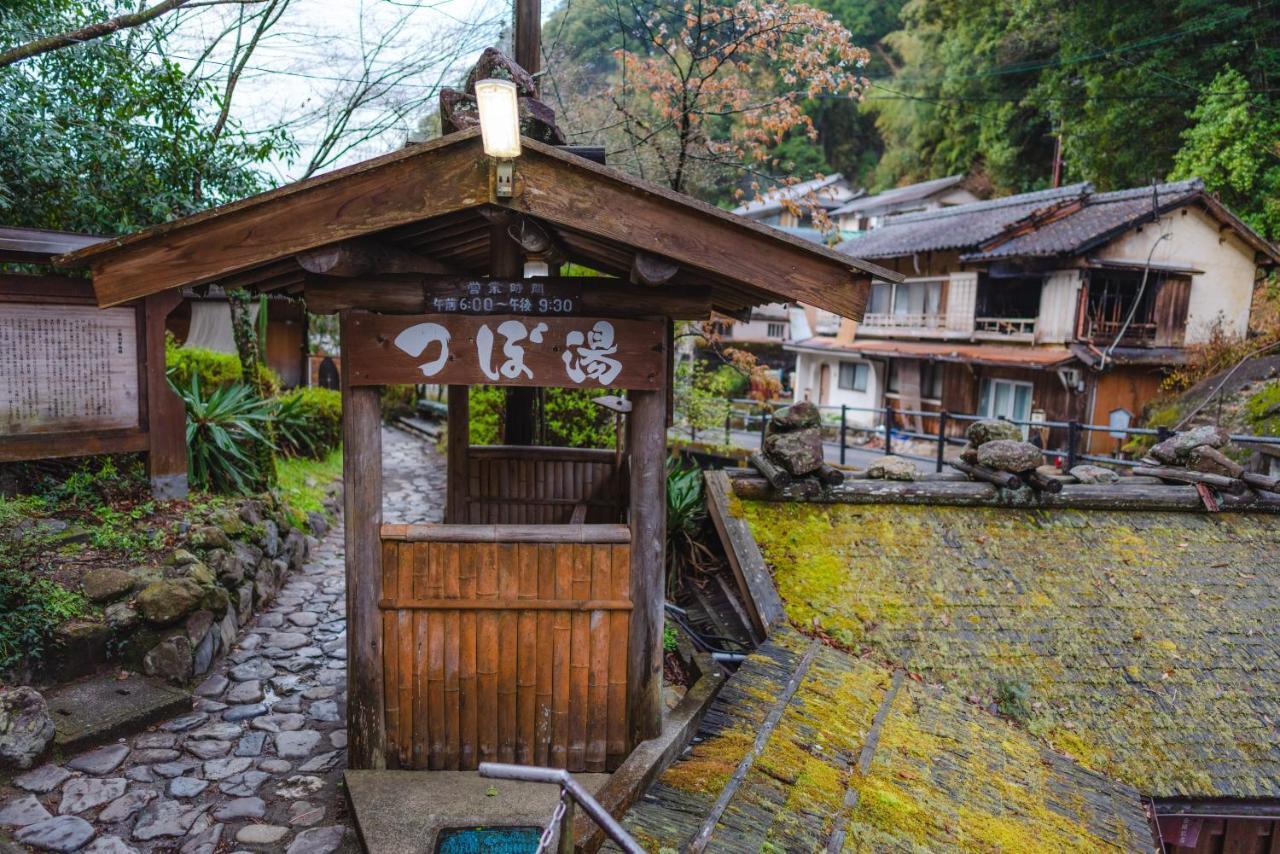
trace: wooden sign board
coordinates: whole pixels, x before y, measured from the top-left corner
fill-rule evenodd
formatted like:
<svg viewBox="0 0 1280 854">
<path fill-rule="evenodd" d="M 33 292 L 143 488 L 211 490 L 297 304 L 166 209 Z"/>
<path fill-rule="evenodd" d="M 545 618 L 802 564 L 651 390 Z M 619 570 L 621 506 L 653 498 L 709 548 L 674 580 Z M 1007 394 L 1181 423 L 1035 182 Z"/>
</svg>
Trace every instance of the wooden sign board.
<svg viewBox="0 0 1280 854">
<path fill-rule="evenodd" d="M 548 280 L 528 279 L 520 280 L 476 279 L 426 287 L 427 308 L 434 313 L 486 315 L 502 314 L 536 316 L 570 316 L 583 314 L 583 286 L 580 280 L 568 279 Z"/>
<path fill-rule="evenodd" d="M 0 303 L 0 435 L 52 433 L 138 428 L 140 419 L 137 313 L 132 307 L 102 310 L 92 306 Z"/>
<path fill-rule="evenodd" d="M 343 357 L 352 385 L 433 383 L 456 385 L 508 385 L 546 387 L 636 389 L 656 389 L 662 385 L 666 364 L 664 321 L 588 318 L 446 315 L 381 315 L 352 312 L 342 334 Z"/>
</svg>

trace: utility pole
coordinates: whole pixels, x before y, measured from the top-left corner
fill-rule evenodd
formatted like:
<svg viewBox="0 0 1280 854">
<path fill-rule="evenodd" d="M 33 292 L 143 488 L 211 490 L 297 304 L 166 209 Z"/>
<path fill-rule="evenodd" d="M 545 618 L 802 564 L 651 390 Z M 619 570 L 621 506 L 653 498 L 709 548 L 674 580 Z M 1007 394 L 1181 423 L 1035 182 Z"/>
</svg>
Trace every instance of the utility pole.
<svg viewBox="0 0 1280 854">
<path fill-rule="evenodd" d="M 510 445 L 532 445 L 538 434 L 538 389 L 527 387 L 508 387 L 505 392 L 505 413 L 503 429 L 503 443 Z M 514 0 L 514 61 L 532 75 L 540 70 L 540 49 L 541 23 L 540 0 Z M 506 224 L 492 227 L 490 242 L 491 275 L 518 278 L 524 275 L 524 254 L 516 241 L 507 234 Z"/>
</svg>

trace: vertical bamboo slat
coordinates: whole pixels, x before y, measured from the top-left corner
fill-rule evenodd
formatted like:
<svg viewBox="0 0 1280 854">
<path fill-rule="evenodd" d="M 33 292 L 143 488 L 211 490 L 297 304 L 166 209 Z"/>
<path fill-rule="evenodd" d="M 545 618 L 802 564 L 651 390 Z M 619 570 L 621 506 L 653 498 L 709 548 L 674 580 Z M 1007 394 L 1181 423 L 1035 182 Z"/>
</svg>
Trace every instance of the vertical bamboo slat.
<svg viewBox="0 0 1280 854">
<path fill-rule="evenodd" d="M 588 733 L 585 762 L 587 771 L 600 772 L 605 770 L 608 714 L 609 615 L 607 611 L 595 610 L 589 613 L 590 629 L 588 690 Z M 608 545 L 590 546 L 591 573 L 590 590 L 592 599 L 606 599 L 610 591 L 610 554 Z"/>
<path fill-rule="evenodd" d="M 401 768 L 413 768 L 415 727 L 414 698 L 420 675 L 416 666 L 418 658 L 415 654 L 416 637 L 414 631 L 414 615 L 412 611 L 405 610 L 398 612 L 397 636 L 399 647 L 399 701 L 400 717 L 399 760 Z M 413 572 L 412 545 L 402 544 L 398 551 L 398 590 L 408 592 L 413 591 Z"/>
<path fill-rule="evenodd" d="M 608 703 L 610 712 L 607 729 L 607 762 L 610 768 L 616 767 L 626 755 L 626 714 L 628 615 L 626 611 L 616 611 L 609 614 L 610 630 L 608 688 Z M 619 543 L 610 547 L 612 589 L 609 596 L 614 599 L 627 599 L 630 588 L 630 547 Z"/>
<path fill-rule="evenodd" d="M 551 753 L 551 765 L 563 768 L 568 766 L 568 758 L 570 698 L 571 653 L 573 641 L 571 612 L 554 610 L 553 695 L 553 716 L 554 734 Z M 556 544 L 556 569 L 555 598 L 560 599 L 573 598 L 573 555 L 571 549 L 563 544 Z"/>
<path fill-rule="evenodd" d="M 514 763 L 517 723 L 517 641 L 518 615 L 514 610 L 506 609 L 498 612 L 498 635 L 499 641 L 498 664 L 498 762 Z M 497 544 L 496 549 L 497 553 L 499 597 L 508 601 L 519 597 L 518 544 Z"/>
<path fill-rule="evenodd" d="M 466 611 L 459 614 L 459 683 L 460 705 L 459 750 L 459 768 L 463 770 L 474 770 L 477 766 L 479 692 L 477 675 L 478 663 L 477 614 L 473 611 Z M 460 544 L 461 557 L 459 571 L 459 598 L 475 600 L 478 586 L 478 546 L 474 544 Z"/>
<path fill-rule="evenodd" d="M 461 712 L 460 675 L 461 614 L 454 609 L 443 614 L 444 626 L 444 736 L 445 745 L 443 768 L 454 769 L 459 767 L 460 716 Z M 443 596 L 447 599 L 460 599 L 461 544 L 451 543 L 442 545 Z"/>
<path fill-rule="evenodd" d="M 398 767 L 399 749 L 399 720 L 400 716 L 399 699 L 397 623 L 399 614 L 393 610 L 383 611 L 383 660 L 385 695 L 385 717 L 387 734 L 386 751 L 388 767 Z M 393 602 L 398 595 L 398 550 L 396 542 L 383 543 L 382 552 L 382 595 Z"/>
<path fill-rule="evenodd" d="M 537 614 L 532 610 L 517 611 L 517 659 L 516 676 L 517 736 L 515 748 L 515 762 L 522 764 L 532 764 L 535 737 L 537 661 Z M 536 600 L 538 593 L 538 544 L 525 544 L 518 545 L 519 598 L 523 600 Z"/>
<path fill-rule="evenodd" d="M 429 733 L 427 767 L 431 769 L 444 768 L 445 664 L 444 629 L 445 612 L 433 610 L 427 612 L 427 649 L 425 653 L 426 696 L 428 704 L 426 718 Z M 419 543 L 417 549 L 429 552 L 429 564 L 426 587 L 426 593 L 429 598 L 444 598 L 443 563 L 445 551 L 451 544 Z"/>
<path fill-rule="evenodd" d="M 480 611 L 477 617 L 477 674 L 479 686 L 478 720 L 479 738 L 479 762 L 497 761 L 499 732 L 498 717 L 498 660 L 499 650 L 498 627 L 498 615 L 491 611 Z M 498 568 L 496 562 L 496 545 L 489 543 L 479 544 L 480 559 L 476 598 L 480 600 L 498 598 Z"/>
<path fill-rule="evenodd" d="M 536 709 L 534 757 L 534 764 L 545 766 L 549 764 L 549 750 L 553 732 L 552 714 L 553 658 L 554 637 L 553 632 L 554 617 L 552 611 L 542 610 L 537 613 Z M 538 567 L 538 597 L 549 600 L 555 597 L 555 570 L 556 550 L 553 544 L 539 544 L 537 553 Z"/>
<path fill-rule="evenodd" d="M 568 752 L 568 767 L 572 772 L 585 770 L 587 734 L 589 673 L 591 648 L 590 639 L 590 613 L 575 611 L 572 615 L 572 635 L 570 691 L 570 740 Z M 585 600 L 590 597 L 591 569 L 591 555 L 589 549 L 573 549 L 572 595 L 574 599 Z"/>
<path fill-rule="evenodd" d="M 412 623 L 414 640 L 412 651 L 414 735 L 410 768 L 420 769 L 428 767 L 429 752 L 429 731 L 426 726 L 430 707 L 427 689 L 426 659 L 428 652 L 428 626 L 431 616 L 428 612 L 414 611 L 407 614 Z M 411 564 L 411 588 L 415 597 L 429 595 L 428 575 L 431 552 L 435 544 L 417 544 L 405 543 L 400 545 L 400 561 Z"/>
</svg>

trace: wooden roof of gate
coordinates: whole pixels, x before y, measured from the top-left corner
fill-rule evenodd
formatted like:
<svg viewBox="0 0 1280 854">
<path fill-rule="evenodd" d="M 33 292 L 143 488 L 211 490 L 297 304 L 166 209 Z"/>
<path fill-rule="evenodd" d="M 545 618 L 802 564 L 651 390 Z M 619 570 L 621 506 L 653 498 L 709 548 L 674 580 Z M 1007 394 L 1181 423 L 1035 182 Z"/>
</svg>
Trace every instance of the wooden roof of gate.
<svg viewBox="0 0 1280 854">
<path fill-rule="evenodd" d="M 434 259 L 451 271 L 468 275 L 487 274 L 493 211 L 506 210 L 530 216 L 550 231 L 569 260 L 625 279 L 638 252 L 679 264 L 679 272 L 666 286 L 709 287 L 713 309 L 729 313 L 772 301 L 800 301 L 855 319 L 862 317 L 870 278 L 900 279 L 895 273 L 726 212 L 692 198 L 640 180 L 556 148 L 525 139 L 521 157 L 516 161 L 514 197 L 500 201 L 493 193 L 490 158 L 484 156 L 477 129 L 457 133 L 317 177 L 69 253 L 57 259 L 61 266 L 91 266 L 98 303 L 105 307 L 173 287 L 214 282 L 269 291 L 301 292 L 307 275 L 292 256 L 353 238 L 369 238 Z"/>
</svg>

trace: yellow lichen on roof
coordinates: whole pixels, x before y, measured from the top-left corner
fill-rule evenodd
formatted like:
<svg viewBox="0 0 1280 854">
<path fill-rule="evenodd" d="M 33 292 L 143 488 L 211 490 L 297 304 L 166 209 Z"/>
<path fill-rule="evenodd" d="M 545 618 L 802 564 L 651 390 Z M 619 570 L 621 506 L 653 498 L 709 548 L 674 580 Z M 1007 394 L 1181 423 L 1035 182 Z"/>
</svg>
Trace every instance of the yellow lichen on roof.
<svg viewBox="0 0 1280 854">
<path fill-rule="evenodd" d="M 841 643 L 904 666 L 981 704 L 1000 704 L 1032 732 L 1089 766 L 1155 796 L 1280 797 L 1280 748 L 1272 722 L 1280 718 L 1280 642 L 1272 630 L 1280 621 L 1280 519 L 1266 514 L 1015 510 L 925 505 L 831 505 L 747 502 L 739 506 L 772 570 L 791 622 L 807 630 L 817 626 Z"/>
<path fill-rule="evenodd" d="M 623 821 L 648 851 L 681 850 L 707 826 L 708 852 L 820 851 L 843 838 L 845 851 L 919 850 L 1002 851 L 1051 850 L 1150 851 L 1152 840 L 1138 794 L 1052 752 L 1019 728 L 959 699 L 916 684 L 877 663 L 814 642 L 783 626 L 734 673 L 711 708 L 688 755 L 669 767 Z M 730 793 L 722 814 L 712 812 L 724 792 Z M 737 786 L 730 779 L 745 760 L 745 772 Z"/>
</svg>

